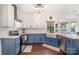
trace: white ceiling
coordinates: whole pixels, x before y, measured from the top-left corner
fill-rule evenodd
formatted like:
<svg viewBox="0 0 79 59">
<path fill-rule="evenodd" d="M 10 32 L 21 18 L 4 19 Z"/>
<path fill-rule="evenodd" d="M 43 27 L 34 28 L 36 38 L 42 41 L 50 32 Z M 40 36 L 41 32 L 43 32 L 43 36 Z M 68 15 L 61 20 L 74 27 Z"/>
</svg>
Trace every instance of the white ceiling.
<svg viewBox="0 0 79 59">
<path fill-rule="evenodd" d="M 61 19 L 67 19 L 74 18 L 78 18 L 79 16 L 79 5 L 77 4 L 45 4 L 44 7 L 45 5 L 44 11 L 45 9 L 45 13 L 43 14 L 51 14 Z M 29 13 L 33 14 L 34 10 L 34 4 L 18 4 L 16 5 L 18 9 L 24 13 Z"/>
</svg>

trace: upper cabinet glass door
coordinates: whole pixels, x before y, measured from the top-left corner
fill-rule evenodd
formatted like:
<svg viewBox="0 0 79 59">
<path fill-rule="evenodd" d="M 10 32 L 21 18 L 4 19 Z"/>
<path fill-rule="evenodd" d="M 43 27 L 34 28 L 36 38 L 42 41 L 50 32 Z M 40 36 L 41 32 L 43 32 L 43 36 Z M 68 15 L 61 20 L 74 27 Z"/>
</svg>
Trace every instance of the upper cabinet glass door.
<svg viewBox="0 0 79 59">
<path fill-rule="evenodd" d="M 70 22 L 70 24 L 71 32 L 74 33 L 76 32 L 76 27 L 77 23 L 74 21 L 72 22 Z"/>
<path fill-rule="evenodd" d="M 61 31 L 67 31 L 68 25 L 68 23 L 66 22 L 62 22 L 61 25 Z"/>
<path fill-rule="evenodd" d="M 51 33 L 54 33 L 54 23 L 52 22 L 47 22 L 47 31 Z"/>
</svg>

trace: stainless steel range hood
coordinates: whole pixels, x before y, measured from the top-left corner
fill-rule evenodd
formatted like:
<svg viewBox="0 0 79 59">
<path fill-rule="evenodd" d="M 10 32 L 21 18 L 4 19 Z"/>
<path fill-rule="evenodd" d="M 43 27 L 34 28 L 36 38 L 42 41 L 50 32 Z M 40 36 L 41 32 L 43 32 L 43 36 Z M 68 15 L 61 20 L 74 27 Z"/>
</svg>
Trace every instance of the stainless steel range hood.
<svg viewBox="0 0 79 59">
<path fill-rule="evenodd" d="M 13 3 L 14 9 L 14 20 L 20 22 L 24 22 L 22 20 L 18 19 L 17 14 L 17 6 L 14 4 Z"/>
<path fill-rule="evenodd" d="M 15 23 L 14 24 L 16 28 L 16 22 L 21 23 L 23 23 L 23 21 L 17 17 L 17 6 L 14 4 L 13 3 L 14 9 L 14 21 Z"/>
</svg>

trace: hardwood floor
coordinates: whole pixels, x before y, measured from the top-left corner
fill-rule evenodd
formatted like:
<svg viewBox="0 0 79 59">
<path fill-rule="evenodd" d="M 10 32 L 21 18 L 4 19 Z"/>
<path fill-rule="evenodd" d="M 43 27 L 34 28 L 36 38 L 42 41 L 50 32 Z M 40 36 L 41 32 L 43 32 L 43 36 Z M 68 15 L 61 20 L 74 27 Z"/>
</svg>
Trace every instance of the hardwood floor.
<svg viewBox="0 0 79 59">
<path fill-rule="evenodd" d="M 18 54 L 21 55 L 65 55 L 61 52 L 57 52 L 55 51 L 42 46 L 39 44 L 36 45 L 35 43 L 32 48 L 32 52 L 28 53 L 26 52 L 22 52 Z"/>
</svg>

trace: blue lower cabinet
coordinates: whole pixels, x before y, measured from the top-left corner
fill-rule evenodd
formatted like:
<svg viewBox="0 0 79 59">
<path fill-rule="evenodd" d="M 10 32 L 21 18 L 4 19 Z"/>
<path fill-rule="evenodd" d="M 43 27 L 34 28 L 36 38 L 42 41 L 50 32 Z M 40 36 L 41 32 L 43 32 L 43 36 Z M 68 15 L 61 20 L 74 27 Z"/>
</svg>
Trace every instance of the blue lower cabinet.
<svg viewBox="0 0 79 59">
<path fill-rule="evenodd" d="M 45 34 L 27 34 L 28 43 L 44 43 L 45 41 Z"/>
<path fill-rule="evenodd" d="M 17 55 L 19 53 L 20 49 L 20 38 L 2 38 L 2 54 L 5 55 Z"/>
<path fill-rule="evenodd" d="M 46 43 L 54 46 L 58 46 L 58 39 L 56 38 L 52 38 L 46 37 Z"/>
<path fill-rule="evenodd" d="M 74 45 L 76 49 L 76 53 L 74 54 L 79 55 L 79 39 L 75 39 L 74 41 Z"/>
<path fill-rule="evenodd" d="M 44 43 L 45 41 L 45 35 L 43 34 L 38 34 L 34 36 L 34 39 L 35 43 Z"/>
<path fill-rule="evenodd" d="M 72 48 L 74 47 L 70 48 L 69 47 L 67 48 L 66 49 L 66 54 L 71 55 L 76 55 L 74 54 L 78 53 L 76 48 Z"/>
<path fill-rule="evenodd" d="M 66 45 L 65 43 L 66 47 L 65 49 L 66 53 L 66 54 L 71 55 L 76 54 L 77 50 L 74 44 L 75 43 L 74 39 L 68 38 L 66 40 Z"/>
<path fill-rule="evenodd" d="M 58 46 L 58 38 L 54 38 L 46 37 L 46 34 L 27 34 L 28 42 L 29 43 L 46 43 L 54 46 Z"/>
</svg>

